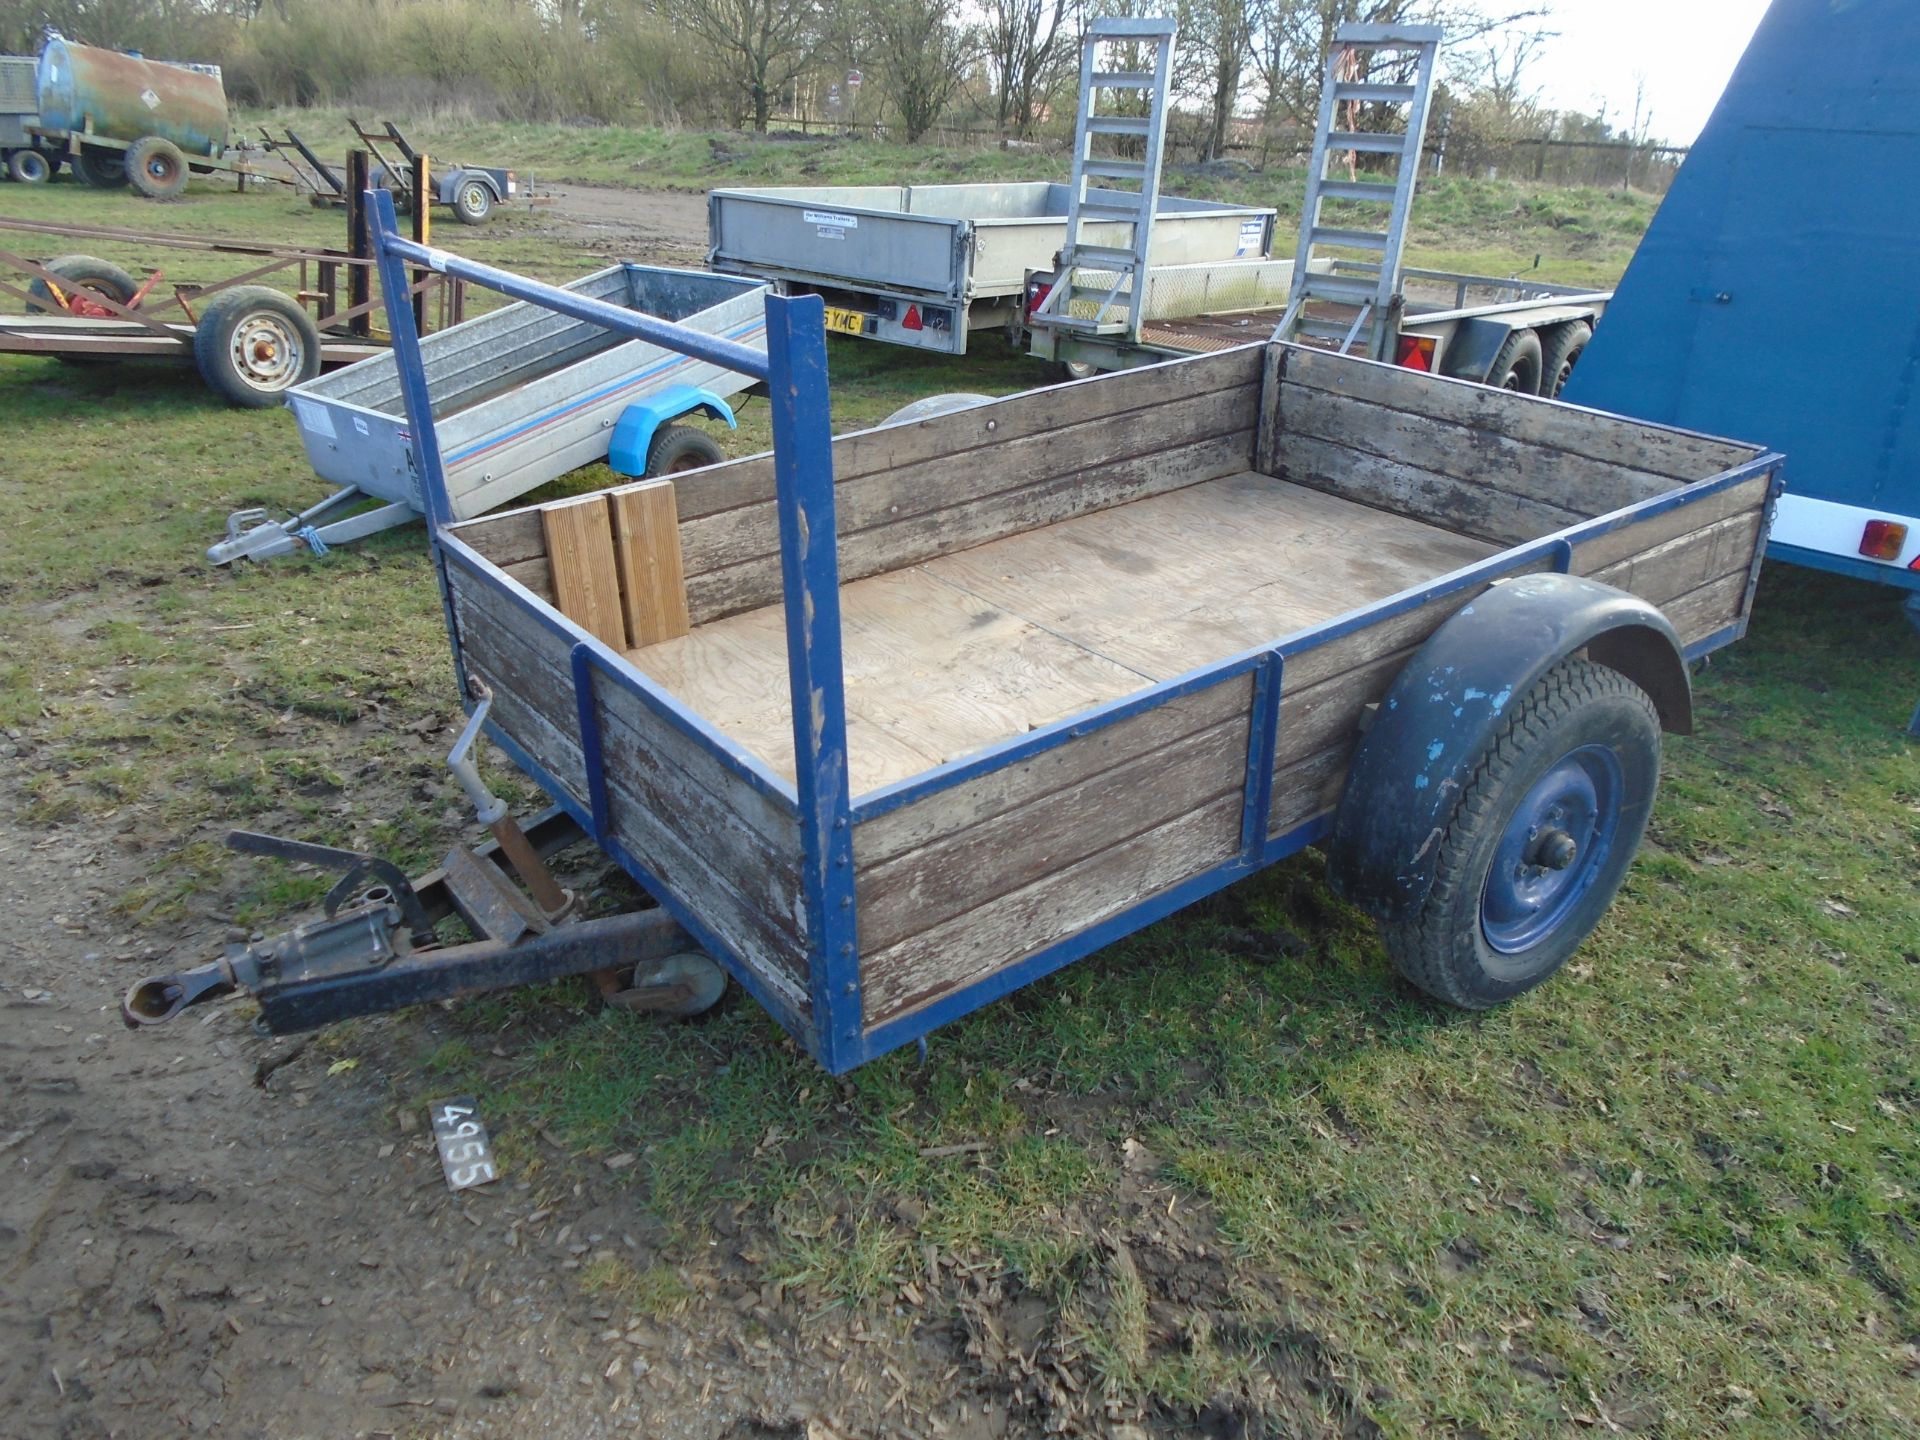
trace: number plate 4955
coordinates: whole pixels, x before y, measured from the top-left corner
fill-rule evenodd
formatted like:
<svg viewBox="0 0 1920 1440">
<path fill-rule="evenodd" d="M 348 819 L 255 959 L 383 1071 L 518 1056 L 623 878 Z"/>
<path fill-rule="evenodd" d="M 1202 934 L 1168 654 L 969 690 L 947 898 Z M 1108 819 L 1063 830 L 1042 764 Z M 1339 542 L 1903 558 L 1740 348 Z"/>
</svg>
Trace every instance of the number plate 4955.
<svg viewBox="0 0 1920 1440">
<path fill-rule="evenodd" d="M 498 1177 L 485 1126 L 478 1118 L 476 1101 L 470 1097 L 457 1097 L 432 1104 L 430 1108 L 430 1120 L 449 1188 L 456 1191 L 487 1183 Z"/>
</svg>

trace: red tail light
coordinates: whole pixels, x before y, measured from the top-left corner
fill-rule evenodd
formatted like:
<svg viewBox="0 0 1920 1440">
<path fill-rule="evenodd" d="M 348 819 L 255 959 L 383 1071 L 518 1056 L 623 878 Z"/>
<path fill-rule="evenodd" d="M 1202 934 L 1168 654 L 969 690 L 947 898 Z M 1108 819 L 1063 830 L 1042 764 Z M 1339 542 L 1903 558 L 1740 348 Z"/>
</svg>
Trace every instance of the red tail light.
<svg viewBox="0 0 1920 1440">
<path fill-rule="evenodd" d="M 1865 523 L 1858 553 L 1869 558 L 1886 561 L 1897 561 L 1906 543 L 1909 526 L 1900 522 L 1876 519 Z"/>
<path fill-rule="evenodd" d="M 1399 339 L 1395 362 L 1399 367 L 1431 373 L 1436 345 L 1435 338 L 1430 336 L 1402 335 Z"/>
</svg>

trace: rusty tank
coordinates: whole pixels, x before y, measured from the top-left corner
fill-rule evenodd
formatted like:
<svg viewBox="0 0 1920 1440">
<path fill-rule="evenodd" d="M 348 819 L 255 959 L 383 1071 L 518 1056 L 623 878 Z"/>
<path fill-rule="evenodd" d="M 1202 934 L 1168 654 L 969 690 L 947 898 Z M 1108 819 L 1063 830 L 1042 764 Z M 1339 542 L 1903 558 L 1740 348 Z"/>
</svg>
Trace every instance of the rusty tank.
<svg viewBox="0 0 1920 1440">
<path fill-rule="evenodd" d="M 219 70 L 153 61 L 138 55 L 84 45 L 56 36 L 49 39 L 39 58 L 36 81 L 41 126 L 47 131 L 94 135 L 128 144 L 149 136 L 163 137 L 191 156 L 218 158 L 228 143 L 228 110 Z"/>
</svg>

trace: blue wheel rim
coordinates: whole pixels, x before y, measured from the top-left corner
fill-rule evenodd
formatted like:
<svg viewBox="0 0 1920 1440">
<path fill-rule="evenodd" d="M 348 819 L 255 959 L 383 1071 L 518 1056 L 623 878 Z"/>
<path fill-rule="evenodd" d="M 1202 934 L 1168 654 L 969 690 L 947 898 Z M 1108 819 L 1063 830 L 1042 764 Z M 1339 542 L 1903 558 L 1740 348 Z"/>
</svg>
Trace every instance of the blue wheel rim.
<svg viewBox="0 0 1920 1440">
<path fill-rule="evenodd" d="M 1585 745 L 1569 752 L 1536 781 L 1513 812 L 1499 840 L 1486 878 L 1481 901 L 1481 928 L 1488 945 L 1500 954 L 1521 955 L 1554 935 L 1604 873 L 1618 836 L 1625 785 L 1622 764 L 1613 750 L 1599 745 Z"/>
</svg>

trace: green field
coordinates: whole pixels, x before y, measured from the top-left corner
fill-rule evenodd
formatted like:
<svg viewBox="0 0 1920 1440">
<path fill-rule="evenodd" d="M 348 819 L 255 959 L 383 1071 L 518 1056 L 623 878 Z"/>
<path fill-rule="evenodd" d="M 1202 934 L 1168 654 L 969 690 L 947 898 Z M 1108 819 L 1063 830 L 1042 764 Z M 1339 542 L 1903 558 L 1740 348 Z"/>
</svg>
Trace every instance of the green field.
<svg viewBox="0 0 1920 1440">
<path fill-rule="evenodd" d="M 1486 1017 L 1441 1013 L 1397 982 L 1370 927 L 1326 891 L 1314 855 L 1299 857 L 935 1035 L 926 1063 L 902 1052 L 834 1082 L 748 1001 L 678 1027 L 596 1010 L 571 983 L 333 1031 L 322 1042 L 343 1057 L 379 1054 L 401 1104 L 461 1090 L 482 1094 L 507 1167 L 558 1195 L 609 1155 L 668 1258 L 657 1269 L 596 1262 L 582 1282 L 639 1313 L 683 1306 L 722 1234 L 747 1236 L 765 1271 L 802 1309 L 958 1305 L 945 1255 L 1042 1306 L 1044 1352 L 1083 1383 L 1179 1425 L 1205 1410 L 1242 1417 L 1256 1434 L 1428 1434 L 1920 1434 L 1920 756 L 1899 732 L 1920 690 L 1919 648 L 1891 592 L 1773 567 L 1762 585 L 1753 634 L 1698 675 L 1698 735 L 1669 741 L 1667 778 L 1644 855 L 1599 934 L 1550 987 Z M 130 933 L 157 939 L 285 922 L 325 886 L 321 877 L 232 859 L 217 841 L 233 823 L 381 851 L 422 867 L 473 826 L 440 763 L 456 704 L 433 581 L 415 528 L 336 552 L 222 573 L 200 559 L 231 509 L 308 505 L 321 494 L 285 414 L 221 409 L 188 371 L 0 359 L 0 722 L 28 780 L 27 822 L 74 850 L 111 845 L 141 857 L 141 877 L 113 901 Z M 1030 173 L 1034 157 L 492 126 L 422 139 L 560 177 L 699 187 L 724 181 Z M 1540 253 L 1558 278 L 1612 279 L 1650 210 L 1644 198 L 1450 183 L 1430 196 L 1413 260 L 1467 266 Z M 333 243 L 340 222 L 283 196 L 196 192 L 173 207 L 59 187 L 0 191 L 7 214 Z M 990 335 L 965 363 L 834 341 L 835 427 L 868 424 L 915 395 L 962 388 L 1006 393 L 1047 378 Z M 539 221 L 440 235 L 479 258 L 562 279 L 600 262 Z M 765 443 L 763 406 L 727 442 L 735 454 Z"/>
</svg>

